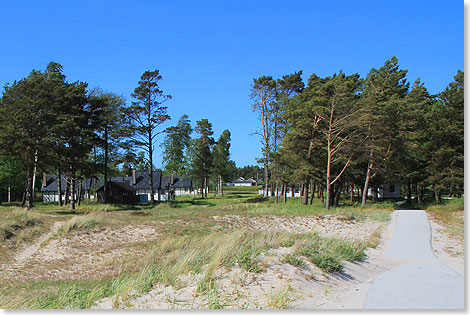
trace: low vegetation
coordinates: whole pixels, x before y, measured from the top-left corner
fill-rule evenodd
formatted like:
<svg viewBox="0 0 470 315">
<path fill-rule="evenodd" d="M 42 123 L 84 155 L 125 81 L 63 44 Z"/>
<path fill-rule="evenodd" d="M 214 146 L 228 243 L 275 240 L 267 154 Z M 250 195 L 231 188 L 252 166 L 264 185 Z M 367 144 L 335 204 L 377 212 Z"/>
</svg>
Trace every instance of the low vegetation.
<svg viewBox="0 0 470 315">
<path fill-rule="evenodd" d="M 30 231 L 39 225 L 43 224 L 43 220 L 41 218 L 37 213 L 32 212 L 21 209 L 14 209 L 13 211 L 1 212 L 2 216 L 2 220 L 0 222 L 0 241 L 4 241 L 15 237 L 20 238 L 26 235 L 26 229 Z"/>
<path fill-rule="evenodd" d="M 207 297 L 207 308 L 222 308 L 226 306 L 222 303 L 216 281 L 218 272 L 236 267 L 252 274 L 262 273 L 266 267 L 262 257 L 270 254 L 270 249 L 289 248 L 290 253 L 281 259 L 285 262 L 295 266 L 300 266 L 309 261 L 325 272 L 341 272 L 344 268 L 343 261 L 360 261 L 366 258 L 365 250 L 367 244 L 336 238 L 327 238 L 311 233 L 296 233 L 252 230 L 240 227 L 215 226 L 214 216 L 235 215 L 248 217 L 265 216 L 322 216 L 328 214 L 337 214 L 345 223 L 372 220 L 386 221 L 392 208 L 390 203 L 383 203 L 377 208 L 342 207 L 330 209 L 327 213 L 323 208 L 320 201 L 315 200 L 311 207 L 302 207 L 298 198 L 289 200 L 286 204 L 276 203 L 271 199 L 254 202 L 247 201 L 257 196 L 257 190 L 249 188 L 227 188 L 225 195 L 202 200 L 194 197 L 180 197 L 175 201 L 158 204 L 154 207 L 142 206 L 97 205 L 92 203 L 86 203 L 78 207 L 76 212 L 69 211 L 64 207 L 42 204 L 33 211 L 8 211 L 10 219 L 2 221 L 2 229 L 19 223 L 23 226 L 37 225 L 46 220 L 63 221 L 55 234 L 56 238 L 67 238 L 70 232 L 86 234 L 103 225 L 110 229 L 137 226 L 150 226 L 158 232 L 158 238 L 144 243 L 136 243 L 134 249 L 143 253 L 138 259 L 133 255 L 114 263 L 113 268 L 120 271 L 113 275 L 97 275 L 97 279 L 63 280 L 56 279 L 44 280 L 34 279 L 10 283 L 0 291 L 0 308 L 90 308 L 97 301 L 105 297 L 113 297 L 115 307 L 137 295 L 144 294 L 158 284 L 171 285 L 176 289 L 184 285 L 181 277 L 190 275 L 199 277 L 195 294 Z M 275 308 L 287 308 L 294 300 L 290 288 L 270 292 L 269 302 Z M 86 247 L 86 243 L 76 245 Z"/>
<path fill-rule="evenodd" d="M 444 231 L 455 237 L 460 237 L 458 238 L 464 239 L 464 199 L 457 199 L 447 200 L 441 204 L 437 204 L 429 205 L 426 209 L 427 212 L 443 223 L 446 227 Z"/>
<path fill-rule="evenodd" d="M 97 227 L 103 224 L 104 220 L 104 216 L 99 213 L 91 212 L 91 213 L 84 215 L 73 216 L 70 220 L 65 223 L 61 225 L 55 234 L 55 236 L 63 236 L 75 230 L 81 230 L 92 229 Z"/>
</svg>

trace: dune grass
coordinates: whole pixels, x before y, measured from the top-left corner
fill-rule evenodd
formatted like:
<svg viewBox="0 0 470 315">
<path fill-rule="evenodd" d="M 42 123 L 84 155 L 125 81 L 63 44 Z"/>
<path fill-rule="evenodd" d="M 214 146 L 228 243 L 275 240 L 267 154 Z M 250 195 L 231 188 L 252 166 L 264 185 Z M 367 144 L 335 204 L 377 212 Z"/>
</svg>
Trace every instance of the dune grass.
<svg viewBox="0 0 470 315">
<path fill-rule="evenodd" d="M 24 236 L 24 231 L 35 227 L 43 224 L 43 219 L 36 213 L 31 211 L 27 211 L 19 208 L 15 208 L 11 211 L 4 211 L 0 212 L 2 217 L 0 223 L 0 241 L 4 241 L 10 239 L 14 237 Z"/>
<path fill-rule="evenodd" d="M 198 295 L 205 294 L 213 297 L 211 307 L 216 308 L 221 306 L 216 298 L 217 287 L 215 281 L 216 271 L 222 268 L 230 268 L 236 265 L 249 272 L 255 273 L 263 271 L 264 266 L 259 259 L 259 253 L 267 253 L 270 248 L 276 248 L 286 245 L 294 246 L 297 256 L 304 256 L 326 272 L 341 271 L 341 260 L 357 261 L 365 258 L 364 246 L 339 239 L 324 238 L 311 234 L 297 234 L 237 230 L 227 233 L 214 232 L 207 235 L 171 238 L 155 243 L 152 250 L 145 259 L 143 267 L 137 270 L 131 266 L 114 279 L 105 279 L 98 281 L 79 281 L 31 282 L 29 285 L 40 291 L 34 298 L 22 298 L 16 293 L 14 299 L 0 299 L 0 308 L 90 308 L 95 301 L 107 296 L 113 296 L 114 306 L 118 306 L 119 301 L 125 301 L 134 295 L 138 295 L 147 292 L 156 284 L 171 285 L 177 288 L 181 285 L 179 276 L 189 274 L 201 276 L 195 293 Z M 273 307 L 287 307 L 289 303 L 288 291 L 273 294 L 272 299 Z M 3 296 L 9 296 L 15 289 L 18 293 L 18 284 L 3 290 Z"/>
<path fill-rule="evenodd" d="M 285 262 L 299 266 L 305 261 L 310 261 L 326 272 L 337 272 L 343 269 L 342 261 L 359 261 L 365 258 L 365 245 L 335 238 L 322 238 L 313 234 L 295 234 L 276 232 L 222 229 L 217 231 L 211 229 L 214 222 L 210 217 L 217 215 L 263 216 L 267 215 L 290 216 L 304 216 L 338 214 L 345 220 L 361 220 L 368 219 L 387 221 L 394 206 L 390 201 L 363 208 L 352 205 L 325 210 L 320 200 L 315 199 L 313 205 L 303 206 L 298 198 L 289 199 L 287 203 L 275 203 L 274 198 L 259 198 L 257 187 L 231 187 L 225 190 L 224 196 L 209 195 L 207 199 L 191 196 L 178 196 L 175 201 L 157 203 L 154 207 L 147 205 L 103 205 L 83 202 L 74 213 L 67 208 L 49 204 L 39 204 L 33 211 L 12 213 L 9 225 L 3 219 L 0 228 L 23 222 L 26 227 L 30 219 L 37 226 L 44 218 L 35 212 L 48 215 L 51 221 L 69 219 L 58 229 L 57 236 L 66 237 L 70 231 L 92 229 L 104 225 L 116 226 L 145 224 L 154 225 L 161 234 L 160 240 L 146 244 L 150 249 L 146 257 L 137 264 L 131 258 L 120 274 L 114 278 L 95 280 L 28 281 L 23 283 L 15 283 L 0 289 L 0 308 L 89 308 L 96 301 L 104 297 L 113 297 L 115 306 L 131 297 L 148 291 L 157 284 L 172 285 L 177 289 L 180 284 L 180 275 L 198 275 L 197 294 L 209 295 L 211 309 L 222 307 L 218 295 L 215 279 L 217 270 L 237 266 L 251 273 L 262 272 L 265 267 L 259 260 L 260 254 L 268 252 L 270 248 L 293 247 L 292 255 L 284 257 Z M 271 300 L 274 307 L 288 307 L 290 299 L 288 290 L 272 293 Z M 51 214 L 62 218 L 50 218 Z"/>
<path fill-rule="evenodd" d="M 94 212 L 92 212 L 87 214 L 74 216 L 68 221 L 61 225 L 57 231 L 54 236 L 62 236 L 67 234 L 75 230 L 83 230 L 92 229 L 102 225 L 105 221 L 103 214 Z"/>
<path fill-rule="evenodd" d="M 432 214 L 436 218 L 443 223 L 446 227 L 444 231 L 455 237 L 464 238 L 464 216 L 462 212 L 464 211 L 464 198 L 455 199 L 447 200 L 440 204 L 434 204 L 427 207 L 426 211 Z"/>
</svg>

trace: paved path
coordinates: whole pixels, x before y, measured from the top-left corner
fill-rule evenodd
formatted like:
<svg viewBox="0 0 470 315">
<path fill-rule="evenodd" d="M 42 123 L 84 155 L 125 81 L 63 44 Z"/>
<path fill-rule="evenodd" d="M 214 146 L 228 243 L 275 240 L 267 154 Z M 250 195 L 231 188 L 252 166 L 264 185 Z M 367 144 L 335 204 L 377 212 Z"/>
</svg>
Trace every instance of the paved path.
<svg viewBox="0 0 470 315">
<path fill-rule="evenodd" d="M 369 291 L 364 305 L 364 309 L 464 309 L 464 278 L 454 271 L 438 261 L 431 248 L 431 232 L 426 213 L 421 210 L 398 210 L 397 224 L 394 235 L 384 256 L 396 259 L 402 259 L 405 263 L 389 272 L 378 276 L 374 279 Z"/>
</svg>

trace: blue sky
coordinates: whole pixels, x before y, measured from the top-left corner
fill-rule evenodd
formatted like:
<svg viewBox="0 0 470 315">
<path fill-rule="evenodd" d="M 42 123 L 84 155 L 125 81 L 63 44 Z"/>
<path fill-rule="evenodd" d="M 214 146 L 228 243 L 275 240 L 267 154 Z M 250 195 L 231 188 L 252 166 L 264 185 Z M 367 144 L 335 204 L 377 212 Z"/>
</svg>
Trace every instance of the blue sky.
<svg viewBox="0 0 470 315">
<path fill-rule="evenodd" d="M 213 124 L 216 139 L 225 128 L 232 133 L 232 158 L 238 166 L 256 164 L 255 159 L 261 155 L 259 138 L 249 135 L 258 129 L 257 116 L 251 111 L 250 88 L 253 78 L 265 75 L 277 77 L 303 69 L 305 82 L 312 73 L 322 76 L 330 75 L 342 69 L 347 74 L 358 73 L 364 78 L 372 67 L 377 68 L 394 55 L 398 57 L 401 68 L 409 69 L 408 80 L 412 82 L 419 76 L 431 93 L 438 93 L 452 80 L 458 69 L 464 70 L 464 7 L 462 1 L 253 1 L 45 1 L 21 1 L 1 0 L 0 5 L 0 27 L 2 31 L 0 51 L 0 85 L 4 85 L 27 76 L 32 69 L 43 70 L 50 60 L 61 63 L 69 80 L 87 81 L 90 87 L 100 86 L 104 90 L 122 95 L 130 102 L 130 95 L 144 71 L 159 69 L 163 77 L 161 88 L 174 98 L 166 104 L 173 120 L 165 126 L 174 125 L 181 115 L 187 114 L 193 123 L 205 117 Z M 161 167 L 160 156 L 155 164 Z"/>
</svg>

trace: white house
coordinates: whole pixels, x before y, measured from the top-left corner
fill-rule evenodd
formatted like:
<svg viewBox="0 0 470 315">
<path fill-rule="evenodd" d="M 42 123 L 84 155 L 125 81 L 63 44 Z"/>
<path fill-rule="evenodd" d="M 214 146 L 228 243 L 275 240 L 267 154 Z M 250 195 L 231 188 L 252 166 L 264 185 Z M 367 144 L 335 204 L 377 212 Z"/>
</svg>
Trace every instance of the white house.
<svg viewBox="0 0 470 315">
<path fill-rule="evenodd" d="M 248 179 L 244 179 L 243 177 L 240 177 L 231 182 L 226 184 L 228 186 L 256 186 L 257 181 L 252 178 Z"/>
<path fill-rule="evenodd" d="M 395 183 L 393 184 L 385 183 L 381 185 L 380 185 L 377 190 L 377 197 L 380 198 L 397 198 L 401 197 L 401 188 L 400 184 Z M 368 191 L 368 196 L 371 197 L 373 196 L 372 189 L 373 188 L 369 188 Z"/>
</svg>

